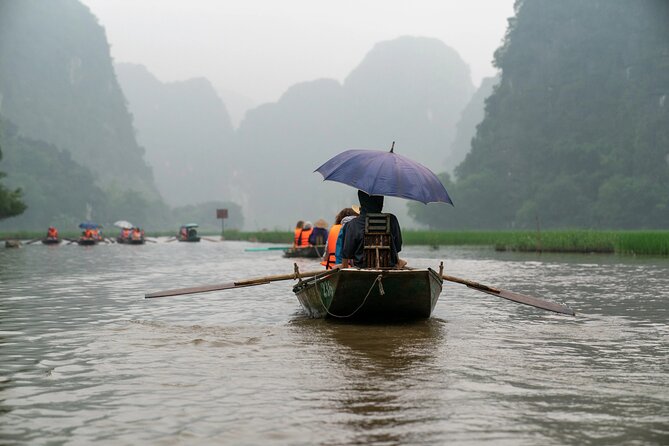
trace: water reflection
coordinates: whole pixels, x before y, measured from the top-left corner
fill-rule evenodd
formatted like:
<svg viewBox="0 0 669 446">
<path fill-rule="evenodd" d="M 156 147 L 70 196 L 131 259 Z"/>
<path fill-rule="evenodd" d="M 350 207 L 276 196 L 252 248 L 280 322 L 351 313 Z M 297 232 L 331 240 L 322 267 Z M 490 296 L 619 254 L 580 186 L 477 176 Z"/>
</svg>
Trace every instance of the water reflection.
<svg viewBox="0 0 669 446">
<path fill-rule="evenodd" d="M 337 384 L 337 390 L 328 393 L 326 399 L 328 408 L 337 414 L 334 429 L 351 432 L 345 443 L 354 444 L 415 444 L 415 426 L 425 421 L 426 411 L 439 405 L 427 383 L 439 368 L 438 352 L 444 348 L 446 341 L 446 331 L 442 320 L 431 319 L 425 321 L 388 325 L 378 324 L 368 325 L 350 324 L 333 321 L 296 320 L 292 324 L 298 336 L 320 346 L 323 360 L 330 375 Z M 423 443 L 430 440 L 430 436 L 423 432 L 419 436 Z"/>
</svg>

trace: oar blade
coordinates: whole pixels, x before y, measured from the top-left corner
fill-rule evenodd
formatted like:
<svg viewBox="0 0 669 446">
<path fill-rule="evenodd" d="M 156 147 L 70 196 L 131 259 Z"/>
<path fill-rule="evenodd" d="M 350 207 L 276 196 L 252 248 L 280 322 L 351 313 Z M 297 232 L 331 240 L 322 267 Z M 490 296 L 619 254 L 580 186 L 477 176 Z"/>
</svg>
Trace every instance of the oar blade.
<svg viewBox="0 0 669 446">
<path fill-rule="evenodd" d="M 468 286 L 471 288 L 515 302 L 554 312 L 568 315 L 575 316 L 575 311 L 569 307 L 565 305 L 526 295 L 511 291 L 501 289 L 497 289 L 497 291 L 483 289 L 471 286 Z"/>
<path fill-rule="evenodd" d="M 235 288 L 235 282 L 231 282 L 229 283 L 222 284 L 185 288 L 168 290 L 145 294 L 145 298 L 153 298 L 180 295 L 192 294 L 216 291 L 228 289 Z"/>
</svg>

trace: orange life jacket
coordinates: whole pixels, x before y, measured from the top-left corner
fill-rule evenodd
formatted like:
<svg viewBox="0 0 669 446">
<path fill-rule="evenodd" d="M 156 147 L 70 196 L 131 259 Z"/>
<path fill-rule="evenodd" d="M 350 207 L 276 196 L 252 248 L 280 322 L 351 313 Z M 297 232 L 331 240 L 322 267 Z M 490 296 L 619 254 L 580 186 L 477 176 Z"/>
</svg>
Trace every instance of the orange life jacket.
<svg viewBox="0 0 669 446">
<path fill-rule="evenodd" d="M 341 229 L 342 225 L 340 224 L 336 224 L 331 227 L 328 235 L 327 246 L 326 245 L 327 251 L 325 255 L 325 259 L 320 263 L 328 269 L 332 269 L 332 267 L 336 262 L 336 245 L 339 233 Z"/>
<path fill-rule="evenodd" d="M 92 229 L 86 229 L 84 233 L 84 237 L 89 239 L 92 238 L 93 234 L 94 233 L 90 230 Z"/>
<path fill-rule="evenodd" d="M 313 228 L 311 228 L 306 230 L 302 229 L 297 240 L 297 247 L 305 247 L 309 246 L 309 244 L 308 240 L 313 230 Z"/>
<path fill-rule="evenodd" d="M 294 233 L 294 239 L 293 246 L 297 247 L 298 246 L 299 246 L 300 237 L 301 231 L 302 233 L 302 228 L 295 228 Z"/>
<path fill-rule="evenodd" d="M 58 232 L 56 228 L 50 228 L 48 229 L 47 238 L 58 238 Z"/>
</svg>

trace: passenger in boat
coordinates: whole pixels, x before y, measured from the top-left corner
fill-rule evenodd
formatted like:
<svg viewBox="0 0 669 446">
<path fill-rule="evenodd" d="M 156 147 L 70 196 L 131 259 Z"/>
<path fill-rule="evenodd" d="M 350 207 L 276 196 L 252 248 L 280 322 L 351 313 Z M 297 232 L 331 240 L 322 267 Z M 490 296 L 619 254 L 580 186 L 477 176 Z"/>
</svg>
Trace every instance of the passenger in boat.
<svg viewBox="0 0 669 446">
<path fill-rule="evenodd" d="M 47 238 L 52 239 L 58 239 L 58 231 L 55 227 L 51 226 L 50 226 L 47 231 Z"/>
<path fill-rule="evenodd" d="M 304 221 L 303 220 L 299 220 L 296 224 L 296 226 L 294 230 L 294 240 L 293 247 L 297 247 L 298 246 L 302 230 L 304 225 Z"/>
<path fill-rule="evenodd" d="M 188 239 L 188 231 L 186 227 L 181 227 L 180 232 L 181 239 L 185 240 Z"/>
<path fill-rule="evenodd" d="M 144 230 L 143 232 L 140 228 L 133 228 L 132 233 L 132 239 L 135 240 L 141 240 L 144 234 Z"/>
<path fill-rule="evenodd" d="M 343 208 L 336 216 L 334 225 L 330 228 L 325 248 L 325 253 L 321 265 L 325 266 L 327 269 L 331 269 L 341 264 L 341 257 L 337 258 L 337 253 L 341 254 L 341 244 L 343 241 L 343 231 L 344 219 L 347 222 L 358 215 L 359 209 L 357 206 L 347 208 Z M 339 240 L 341 236 L 341 243 Z"/>
<path fill-rule="evenodd" d="M 328 225 L 326 221 L 321 218 L 314 223 L 314 227 L 309 237 L 308 242 L 310 245 L 317 246 L 322 246 L 326 243 L 328 236 Z"/>
<path fill-rule="evenodd" d="M 365 220 L 367 214 L 382 212 L 384 200 L 384 196 L 371 196 L 362 191 L 358 190 L 358 196 L 360 203 L 360 216 L 350 221 L 347 225 L 342 247 L 342 267 L 356 266 L 354 267 L 364 268 L 364 242 Z M 406 261 L 399 259 L 398 254 L 401 250 L 402 244 L 402 239 L 400 226 L 396 216 L 390 213 L 391 252 L 391 266 L 402 267 L 406 265 Z"/>
<path fill-rule="evenodd" d="M 306 221 L 303 226 L 299 234 L 297 241 L 296 247 L 300 248 L 301 247 L 309 247 L 309 237 L 313 230 L 313 225 L 310 221 Z"/>
<path fill-rule="evenodd" d="M 99 229 L 96 228 L 91 230 L 92 234 L 92 238 L 93 238 L 96 240 L 102 240 L 101 234 Z"/>
<path fill-rule="evenodd" d="M 83 232 L 83 234 L 82 234 L 85 239 L 92 239 L 93 237 L 93 232 L 90 228 L 86 228 Z"/>
<path fill-rule="evenodd" d="M 130 229 L 128 228 L 122 228 L 121 233 L 120 235 L 121 239 L 129 239 L 130 237 Z"/>
</svg>

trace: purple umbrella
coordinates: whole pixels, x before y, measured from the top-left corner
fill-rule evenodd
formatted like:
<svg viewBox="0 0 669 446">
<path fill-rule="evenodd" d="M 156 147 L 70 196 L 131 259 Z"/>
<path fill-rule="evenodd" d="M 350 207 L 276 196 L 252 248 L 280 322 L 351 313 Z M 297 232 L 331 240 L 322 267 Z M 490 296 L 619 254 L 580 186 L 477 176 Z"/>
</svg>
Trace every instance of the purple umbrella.
<svg viewBox="0 0 669 446">
<path fill-rule="evenodd" d="M 365 192 L 370 195 L 378 195 L 399 197 L 422 202 L 426 204 L 432 202 L 441 202 L 453 204 L 445 188 L 437 176 L 426 167 L 401 155 L 394 153 L 394 143 L 389 152 L 376 150 L 358 149 L 347 150 L 333 157 L 314 171 L 323 174 L 324 180 L 334 181 L 349 185 Z"/>
</svg>

